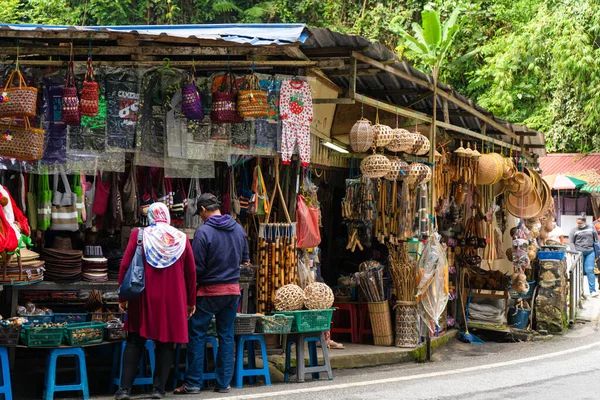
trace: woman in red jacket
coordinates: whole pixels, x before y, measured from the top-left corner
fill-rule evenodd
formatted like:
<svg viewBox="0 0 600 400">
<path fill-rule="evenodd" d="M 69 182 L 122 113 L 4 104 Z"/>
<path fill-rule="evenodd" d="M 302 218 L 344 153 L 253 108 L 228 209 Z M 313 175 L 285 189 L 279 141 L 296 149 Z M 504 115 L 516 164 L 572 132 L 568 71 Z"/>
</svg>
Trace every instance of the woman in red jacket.
<svg viewBox="0 0 600 400">
<path fill-rule="evenodd" d="M 129 302 L 120 301 L 120 309 L 128 314 L 125 328 L 129 333 L 123 357 L 121 387 L 115 395 L 115 400 L 129 400 L 131 395 L 131 389 L 144 348 L 146 340 L 153 340 L 156 344 L 156 366 L 152 399 L 162 399 L 165 395 L 165 387 L 173 360 L 174 350 L 174 343 L 188 343 L 188 319 L 194 314 L 196 299 L 196 272 L 193 252 L 186 235 L 170 225 L 170 214 L 164 203 L 153 203 L 148 210 L 149 227 L 143 229 L 143 248 L 145 272 L 145 288 L 139 297 Z M 139 230 L 135 229 L 131 234 L 125 254 L 120 266 L 119 285 L 121 284 L 135 254 Z"/>
</svg>

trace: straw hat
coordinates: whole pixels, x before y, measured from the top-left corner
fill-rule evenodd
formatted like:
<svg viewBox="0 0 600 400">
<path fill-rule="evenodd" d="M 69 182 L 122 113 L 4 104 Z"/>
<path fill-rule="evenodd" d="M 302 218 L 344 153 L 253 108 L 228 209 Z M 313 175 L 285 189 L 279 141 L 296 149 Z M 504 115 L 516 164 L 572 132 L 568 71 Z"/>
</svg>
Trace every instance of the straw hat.
<svg viewBox="0 0 600 400">
<path fill-rule="evenodd" d="M 503 158 L 504 165 L 503 174 L 503 178 L 506 179 L 510 179 L 514 176 L 516 172 L 516 168 L 511 158 Z"/>
<path fill-rule="evenodd" d="M 517 172 L 511 179 L 507 180 L 507 191 L 517 196 L 522 195 L 527 195 L 531 192 L 533 188 L 533 184 L 531 178 L 523 172 Z"/>
<path fill-rule="evenodd" d="M 516 217 L 531 218 L 538 217 L 544 210 L 544 202 L 547 199 L 542 199 L 540 194 L 542 191 L 542 185 L 541 180 L 538 174 L 531 170 L 525 169 L 531 179 L 532 185 L 532 191 L 531 189 L 527 195 L 523 192 L 517 195 L 510 193 L 507 198 L 507 208 L 510 213 Z"/>
<path fill-rule="evenodd" d="M 478 164 L 477 182 L 476 180 L 476 185 L 485 185 L 494 184 L 498 182 L 502 177 L 503 167 L 503 162 L 494 155 L 496 153 L 490 153 L 482 155 L 479 159 Z"/>
</svg>

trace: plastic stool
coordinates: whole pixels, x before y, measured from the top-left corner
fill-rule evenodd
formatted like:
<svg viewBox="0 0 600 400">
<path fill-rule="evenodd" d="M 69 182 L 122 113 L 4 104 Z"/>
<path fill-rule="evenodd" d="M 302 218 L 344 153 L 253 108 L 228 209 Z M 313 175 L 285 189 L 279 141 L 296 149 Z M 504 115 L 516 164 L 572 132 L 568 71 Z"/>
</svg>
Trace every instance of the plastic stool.
<svg viewBox="0 0 600 400">
<path fill-rule="evenodd" d="M 2 371 L 2 384 L 0 387 L 0 394 L 4 395 L 5 400 L 12 400 L 11 378 L 10 375 L 9 362 L 8 351 L 6 347 L 0 347 L 0 363 Z"/>
<path fill-rule="evenodd" d="M 90 398 L 89 394 L 85 356 L 83 349 L 79 348 L 59 348 L 50 350 L 47 359 L 47 369 L 45 383 L 44 399 L 49 400 L 53 400 L 55 392 L 74 391 L 79 391 L 83 392 L 83 399 L 85 400 Z M 76 382 L 71 384 L 63 385 L 56 385 L 56 373 L 57 361 L 59 357 L 73 357 L 77 358 L 77 364 L 75 368 L 76 378 Z"/>
<path fill-rule="evenodd" d="M 217 357 L 218 345 L 217 338 L 213 336 L 205 336 L 205 350 L 204 367 L 202 377 L 204 386 L 208 388 L 208 381 L 212 380 L 216 380 L 216 375 L 215 371 L 211 372 L 205 372 L 208 368 L 208 363 L 206 355 L 206 349 L 208 344 L 211 344 L 214 364 L 216 368 L 217 362 Z M 181 351 L 181 344 L 178 344 L 176 347 L 174 370 L 174 374 L 173 387 L 177 388 L 180 381 L 184 381 L 186 372 L 188 367 L 188 362 L 186 356 L 186 367 L 184 371 L 179 370 L 180 365 Z"/>
<path fill-rule="evenodd" d="M 136 377 L 133 383 L 133 386 L 147 386 L 147 390 L 153 386 L 153 379 L 155 368 L 155 355 L 154 344 L 152 340 L 147 340 L 145 346 L 145 350 L 140 360 L 139 373 Z M 113 362 L 109 392 L 114 392 L 120 388 L 121 384 L 123 358 L 126 342 L 122 342 L 120 346 L 116 344 L 113 355 Z M 148 372 L 148 363 L 151 369 Z"/>
<path fill-rule="evenodd" d="M 366 327 L 365 324 L 368 323 L 370 328 L 370 321 L 368 307 L 368 303 L 361 303 L 359 306 L 359 319 L 360 319 L 358 331 L 359 343 L 362 342 L 364 335 L 372 335 L 372 329 Z"/>
<path fill-rule="evenodd" d="M 235 377 L 234 379 L 235 383 L 234 385 L 237 389 L 243 387 L 243 378 L 247 376 L 251 378 L 264 375 L 266 386 L 271 386 L 270 373 L 266 350 L 266 343 L 263 334 L 258 334 L 256 335 L 240 335 L 236 336 L 237 341 L 236 344 Z M 254 342 L 258 342 L 261 347 L 261 355 L 263 364 L 262 368 L 256 368 L 255 351 Z M 244 369 L 244 350 L 246 350 L 248 355 L 248 368 Z"/>
<path fill-rule="evenodd" d="M 314 380 L 319 379 L 321 371 L 327 373 L 329 381 L 333 379 L 332 371 L 325 339 L 323 332 L 314 332 L 310 333 L 292 333 L 288 335 L 286 350 L 286 356 L 284 382 L 288 382 L 291 371 L 291 344 L 295 342 L 296 350 L 296 358 L 297 382 L 301 383 L 305 381 L 305 375 L 311 373 Z M 321 342 L 324 362 L 324 365 L 319 365 L 316 342 Z M 309 355 L 309 366 L 305 367 L 305 343 L 308 343 Z"/>
<path fill-rule="evenodd" d="M 349 327 L 339 327 L 338 325 L 340 313 L 336 312 L 333 321 L 330 331 L 332 333 L 341 333 L 350 334 L 352 343 L 360 343 L 358 324 L 359 320 L 359 312 L 357 303 L 334 303 L 333 307 L 338 309 L 336 311 L 347 311 L 349 315 Z"/>
</svg>

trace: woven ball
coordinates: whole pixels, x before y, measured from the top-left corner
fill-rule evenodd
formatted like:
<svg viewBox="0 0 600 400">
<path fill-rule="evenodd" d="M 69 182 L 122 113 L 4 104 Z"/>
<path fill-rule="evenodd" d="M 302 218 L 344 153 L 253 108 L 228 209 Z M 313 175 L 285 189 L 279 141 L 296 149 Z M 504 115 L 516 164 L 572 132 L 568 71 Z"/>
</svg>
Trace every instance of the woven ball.
<svg viewBox="0 0 600 400">
<path fill-rule="evenodd" d="M 363 175 L 368 178 L 381 178 L 387 175 L 390 171 L 392 166 L 390 160 L 385 156 L 381 154 L 375 154 L 366 157 L 362 160 L 360 165 L 360 169 Z"/>
<path fill-rule="evenodd" d="M 407 181 L 409 185 L 414 186 L 426 183 L 430 181 L 432 173 L 430 168 L 427 165 L 419 163 L 412 163 L 410 166 L 410 171 L 408 176 Z"/>
<path fill-rule="evenodd" d="M 299 310 L 303 309 L 304 305 L 304 290 L 300 287 L 296 285 L 292 284 L 288 284 L 278 289 L 275 294 L 274 301 L 274 306 L 277 311 L 290 311 Z"/>
<path fill-rule="evenodd" d="M 304 304 L 307 309 L 312 310 L 327 309 L 331 308 L 334 302 L 334 293 L 330 287 L 323 283 L 316 282 L 307 286 L 304 292 Z"/>
<path fill-rule="evenodd" d="M 349 137 L 351 147 L 354 152 L 366 152 L 372 148 L 374 144 L 374 132 L 370 121 L 366 119 L 362 118 L 355 123 L 351 129 Z"/>
<path fill-rule="evenodd" d="M 380 124 L 377 124 L 373 126 L 374 137 L 374 141 L 375 147 L 382 148 L 387 146 L 393 140 L 395 136 L 395 132 L 388 126 Z"/>
<path fill-rule="evenodd" d="M 391 168 L 390 173 L 386 174 L 385 179 L 389 181 L 400 181 L 405 179 L 408 175 L 410 171 L 410 167 L 408 163 L 396 157 L 390 160 L 391 164 Z"/>
<path fill-rule="evenodd" d="M 424 141 L 423 142 L 422 147 L 418 150 L 416 154 L 419 155 L 423 155 L 427 154 L 430 150 L 431 146 L 431 144 L 428 138 L 422 135 L 420 135 Z"/>
</svg>

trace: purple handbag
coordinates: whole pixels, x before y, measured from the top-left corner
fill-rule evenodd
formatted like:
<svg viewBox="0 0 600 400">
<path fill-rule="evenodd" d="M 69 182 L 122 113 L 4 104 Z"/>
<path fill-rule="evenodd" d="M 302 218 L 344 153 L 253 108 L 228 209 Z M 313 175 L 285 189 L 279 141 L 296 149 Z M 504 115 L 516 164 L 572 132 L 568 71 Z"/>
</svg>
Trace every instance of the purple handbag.
<svg viewBox="0 0 600 400">
<path fill-rule="evenodd" d="M 183 99 L 181 108 L 183 113 L 188 119 L 195 120 L 204 120 L 204 112 L 200 96 L 197 89 L 196 84 L 195 78 L 193 78 L 191 82 L 187 84 L 182 87 L 182 95 Z"/>
</svg>

